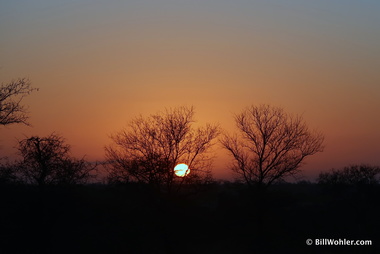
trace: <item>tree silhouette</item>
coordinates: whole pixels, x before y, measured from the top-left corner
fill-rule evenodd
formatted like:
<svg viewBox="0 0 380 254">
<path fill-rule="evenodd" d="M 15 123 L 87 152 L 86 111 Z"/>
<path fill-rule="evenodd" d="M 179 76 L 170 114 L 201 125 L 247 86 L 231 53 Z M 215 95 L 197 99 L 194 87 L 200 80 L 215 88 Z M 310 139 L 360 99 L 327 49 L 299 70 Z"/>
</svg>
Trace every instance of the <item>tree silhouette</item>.
<svg viewBox="0 0 380 254">
<path fill-rule="evenodd" d="M 179 107 L 172 109 L 167 109 L 163 112 L 158 113 L 145 118 L 141 116 L 137 117 L 132 120 L 127 128 L 111 136 L 114 144 L 106 147 L 106 155 L 109 165 L 108 169 L 111 181 L 127 182 L 132 181 L 147 183 L 167 192 L 171 192 L 175 183 L 177 178 L 174 173 L 174 166 L 178 163 L 186 163 L 191 170 L 191 173 L 185 177 L 181 178 L 181 182 L 186 181 L 201 181 L 210 175 L 210 167 L 211 159 L 208 152 L 213 144 L 213 140 L 217 137 L 219 130 L 218 126 L 209 124 L 203 127 L 194 128 L 194 107 Z"/>
<path fill-rule="evenodd" d="M 21 103 L 25 96 L 29 95 L 32 92 L 38 90 L 37 88 L 32 88 L 29 80 L 25 78 L 22 78 L 11 82 L 7 84 L 2 84 L 0 87 L 0 125 L 7 125 L 17 123 L 22 123 L 29 126 L 28 119 L 27 110 L 25 106 L 21 105 Z"/>
<path fill-rule="evenodd" d="M 330 172 L 320 173 L 318 179 L 318 184 L 337 185 L 357 185 L 370 184 L 374 184 L 378 183 L 378 179 L 376 177 L 380 172 L 380 167 L 361 164 L 363 165 L 352 165 L 339 170 L 332 169 Z"/>
<path fill-rule="evenodd" d="M 248 107 L 235 116 L 236 125 L 239 131 L 239 135 L 224 134 L 220 140 L 222 146 L 230 152 L 234 159 L 232 170 L 236 173 L 250 186 L 256 186 L 260 188 L 268 186 L 274 182 L 282 179 L 287 176 L 296 174 L 299 170 L 300 165 L 306 157 L 322 151 L 324 136 L 320 133 L 310 131 L 306 124 L 300 116 L 293 116 L 286 113 L 282 108 L 274 107 L 266 105 Z"/>
<path fill-rule="evenodd" d="M 50 136 L 44 137 L 33 136 L 19 141 L 19 145 L 18 149 L 23 159 L 18 164 L 18 169 L 19 173 L 25 182 L 32 184 L 36 184 L 42 188 L 47 185 L 56 184 L 78 184 L 86 182 L 92 175 L 91 173 L 95 170 L 96 166 L 82 159 L 76 159 L 71 157 L 69 153 L 70 149 L 69 145 L 65 144 L 64 138 L 55 134 L 51 134 Z"/>
<path fill-rule="evenodd" d="M 9 161 L 4 162 L 6 163 L 0 163 L 0 185 L 5 184 L 10 184 L 17 183 L 19 179 L 18 180 L 17 173 L 17 167 L 13 164 L 9 163 Z M 0 158 L 0 162 L 2 159 L 3 158 Z"/>
</svg>

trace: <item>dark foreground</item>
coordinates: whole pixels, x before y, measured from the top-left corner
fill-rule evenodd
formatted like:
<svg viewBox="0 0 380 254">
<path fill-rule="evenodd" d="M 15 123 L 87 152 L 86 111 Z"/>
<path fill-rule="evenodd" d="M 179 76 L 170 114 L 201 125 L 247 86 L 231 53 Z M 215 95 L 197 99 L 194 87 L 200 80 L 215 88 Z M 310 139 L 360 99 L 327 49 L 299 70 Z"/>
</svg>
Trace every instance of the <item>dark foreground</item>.
<svg viewBox="0 0 380 254">
<path fill-rule="evenodd" d="M 66 188 L 50 188 L 42 192 L 36 188 L 28 186 L 0 186 L 0 253 L 140 253 L 144 254 L 163 253 L 306 253 L 380 253 L 380 186 L 348 187 L 329 187 L 310 184 L 287 184 L 274 186 L 262 195 L 249 191 L 243 186 L 236 184 L 213 184 L 208 186 L 203 186 L 203 190 L 172 197 L 155 194 L 146 187 L 140 185 L 114 186 L 81 186 Z M 372 246 L 315 246 L 315 239 L 323 239 L 372 240 Z M 307 238 L 314 242 L 310 247 L 306 243 Z"/>
</svg>

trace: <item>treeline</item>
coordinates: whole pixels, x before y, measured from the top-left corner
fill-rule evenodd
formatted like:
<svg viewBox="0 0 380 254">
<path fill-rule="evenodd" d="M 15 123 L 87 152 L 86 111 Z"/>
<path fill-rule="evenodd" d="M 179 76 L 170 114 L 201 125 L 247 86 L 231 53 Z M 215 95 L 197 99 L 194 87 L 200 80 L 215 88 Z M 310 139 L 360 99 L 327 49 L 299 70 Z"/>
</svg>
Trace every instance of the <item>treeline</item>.
<svg viewBox="0 0 380 254">
<path fill-rule="evenodd" d="M 213 181 L 211 169 L 213 156 L 213 148 L 217 143 L 231 155 L 231 169 L 239 179 L 251 188 L 264 189 L 300 172 L 300 166 L 305 158 L 323 151 L 324 136 L 321 132 L 310 129 L 301 116 L 287 113 L 283 108 L 266 105 L 251 105 L 235 115 L 236 133 L 230 133 L 224 130 L 217 124 L 194 125 L 195 108 L 184 106 L 168 109 L 146 117 L 140 116 L 133 118 L 127 127 L 111 136 L 112 144 L 105 146 L 105 160 L 101 163 L 93 163 L 86 161 L 84 157 L 78 159 L 70 155 L 70 147 L 62 136 L 53 133 L 46 137 L 32 136 L 19 141 L 17 148 L 21 159 L 12 162 L 3 160 L 0 165 L 0 184 L 19 183 L 36 185 L 42 188 L 48 185 L 67 185 L 86 184 L 96 177 L 99 164 L 107 170 L 107 183 L 113 184 L 134 182 L 146 184 L 160 192 L 169 193 L 179 192 L 184 185 L 202 185 Z M 26 107 L 21 104 L 24 97 L 39 89 L 32 87 L 30 81 L 24 78 L 0 85 L 0 125 L 21 124 L 29 125 Z M 340 170 L 333 170 L 319 175 L 318 182 L 322 184 L 337 184 L 341 185 L 354 184 L 378 184 L 379 167 L 367 165 L 354 165 Z M 187 164 L 191 173 L 179 178 L 175 173 L 174 167 L 181 163 Z"/>
<path fill-rule="evenodd" d="M 103 184 L 142 183 L 158 188 L 165 178 L 159 175 L 162 179 L 156 179 L 157 181 L 141 179 L 137 176 L 144 176 L 144 171 L 139 164 L 129 165 L 130 161 L 124 161 L 121 159 L 115 161 L 109 160 L 105 166 L 104 163 L 88 162 L 83 158 L 79 159 L 75 158 L 70 155 L 70 146 L 66 144 L 63 137 L 53 133 L 46 137 L 33 136 L 19 141 L 18 145 L 18 149 L 21 159 L 12 162 L 4 162 L 0 163 L 0 184 L 26 184 L 38 186 L 42 188 L 49 185 L 82 185 L 100 182 L 97 178 L 98 167 L 101 166 L 109 169 L 106 181 L 102 181 Z M 338 170 L 336 168 L 326 172 L 321 172 L 316 182 L 321 185 L 331 185 L 340 186 L 351 185 L 355 186 L 379 184 L 380 167 L 366 164 L 359 165 L 351 165 Z M 205 185 L 218 182 L 210 175 L 204 177 L 193 177 L 185 182 L 187 176 L 183 178 L 169 179 L 173 189 L 178 188 L 185 184 L 190 185 Z M 156 161 L 152 160 L 149 165 L 163 171 L 170 170 L 163 164 L 152 165 Z M 236 180 L 241 183 L 245 181 Z M 252 187 L 252 184 L 246 185 Z M 135 175 L 135 179 L 131 178 Z"/>
</svg>

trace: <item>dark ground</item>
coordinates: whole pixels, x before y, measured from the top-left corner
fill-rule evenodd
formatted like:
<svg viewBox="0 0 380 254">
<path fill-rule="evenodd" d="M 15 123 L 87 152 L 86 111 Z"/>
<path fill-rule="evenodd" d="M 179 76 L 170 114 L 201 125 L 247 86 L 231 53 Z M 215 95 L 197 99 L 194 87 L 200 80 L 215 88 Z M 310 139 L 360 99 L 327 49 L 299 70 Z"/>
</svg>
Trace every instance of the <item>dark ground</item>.
<svg viewBox="0 0 380 254">
<path fill-rule="evenodd" d="M 99 185 L 68 187 L 51 187 L 42 192 L 32 186 L 0 186 L 0 253 L 140 253 L 144 254 L 163 253 L 317 253 L 380 253 L 380 186 L 347 187 L 341 186 L 321 186 L 313 184 L 285 184 L 273 186 L 259 198 L 258 193 L 250 191 L 242 185 L 229 183 L 208 185 L 203 191 L 169 198 L 152 192 L 145 186 L 138 185 L 110 186 Z M 313 240 L 324 238 L 363 240 L 372 240 L 372 246 L 308 246 L 305 241 L 309 238 Z"/>
</svg>

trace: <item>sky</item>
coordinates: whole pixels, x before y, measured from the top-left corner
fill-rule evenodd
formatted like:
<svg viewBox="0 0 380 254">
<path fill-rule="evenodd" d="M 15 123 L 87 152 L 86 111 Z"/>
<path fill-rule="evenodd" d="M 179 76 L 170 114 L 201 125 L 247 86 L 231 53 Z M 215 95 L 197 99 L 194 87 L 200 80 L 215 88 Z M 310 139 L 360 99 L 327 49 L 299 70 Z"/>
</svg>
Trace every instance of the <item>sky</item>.
<svg viewBox="0 0 380 254">
<path fill-rule="evenodd" d="M 323 152 L 306 159 L 301 177 L 313 181 L 321 171 L 362 163 L 380 165 L 380 14 L 380 2 L 376 0 L 355 1 L 351 0 L 234 0 L 152 0 L 108 1 L 86 0 L 70 1 L 22 0 L 8 1 L 0 0 L 0 83 L 27 76 L 38 90 L 23 101 L 28 105 L 31 127 L 19 125 L 0 126 L 0 156 L 16 157 L 16 141 L 31 135 L 45 136 L 55 132 L 63 136 L 72 148 L 73 155 L 79 157 L 86 155 L 87 160 L 104 160 L 104 146 L 111 144 L 109 136 L 125 127 L 132 118 L 140 114 L 148 116 L 169 107 L 185 105 L 195 106 L 198 124 L 219 123 L 224 130 L 234 131 L 233 115 L 249 105 L 269 104 L 282 107 L 289 113 L 302 115 L 309 127 L 325 134 L 325 148 Z M 216 144 L 215 149 L 214 177 L 229 179 L 231 174 L 228 168 L 229 156 Z"/>
</svg>

